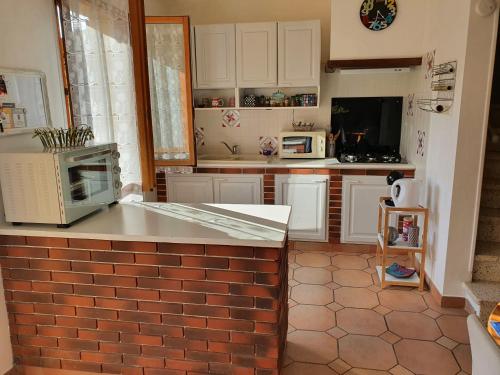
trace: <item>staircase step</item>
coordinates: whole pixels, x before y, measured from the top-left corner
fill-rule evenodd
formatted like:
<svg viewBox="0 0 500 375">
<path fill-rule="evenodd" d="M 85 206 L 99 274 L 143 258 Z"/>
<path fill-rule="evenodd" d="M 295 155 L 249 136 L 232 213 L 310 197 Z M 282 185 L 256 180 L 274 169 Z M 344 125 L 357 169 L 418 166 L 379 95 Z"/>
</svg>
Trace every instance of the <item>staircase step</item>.
<svg viewBox="0 0 500 375">
<path fill-rule="evenodd" d="M 478 255 L 489 256 L 493 256 L 500 257 L 500 242 L 482 241 L 477 241 L 475 254 Z"/>
<path fill-rule="evenodd" d="M 485 241 L 500 242 L 500 209 L 486 207 L 482 207 L 480 211 L 479 219 L 478 234 L 478 241 Z"/>
<path fill-rule="evenodd" d="M 496 178 L 492 177 L 491 178 L 485 177 L 483 181 L 483 189 L 498 190 L 500 190 L 500 178 Z"/>
<path fill-rule="evenodd" d="M 500 209 L 500 185 L 498 188 L 494 187 L 492 188 L 484 186 L 483 186 L 481 198 L 481 207 L 488 208 L 496 208 Z"/>
<path fill-rule="evenodd" d="M 473 281 L 483 281 L 500 282 L 500 243 L 482 241 L 478 241 L 476 245 L 476 250 L 473 269 Z"/>
<path fill-rule="evenodd" d="M 469 283 L 464 283 L 465 291 L 465 296 L 483 323 L 486 324 L 489 316 L 500 300 L 500 282 L 474 281 Z"/>
</svg>

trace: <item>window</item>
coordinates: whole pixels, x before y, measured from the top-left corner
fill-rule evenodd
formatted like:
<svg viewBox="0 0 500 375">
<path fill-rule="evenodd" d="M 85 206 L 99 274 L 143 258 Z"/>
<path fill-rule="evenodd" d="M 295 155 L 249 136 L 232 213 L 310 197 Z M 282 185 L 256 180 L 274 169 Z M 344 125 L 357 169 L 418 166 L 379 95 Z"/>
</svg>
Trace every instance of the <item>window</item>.
<svg viewBox="0 0 500 375">
<path fill-rule="evenodd" d="M 121 178 L 124 186 L 122 193 L 141 192 L 141 172 L 138 141 L 134 78 L 130 37 L 128 0 L 58 0 L 56 4 L 58 13 L 62 51 L 64 57 L 65 73 L 70 116 L 73 127 L 84 124 L 91 127 L 95 135 L 95 141 L 101 143 L 117 142 L 120 155 Z"/>
</svg>

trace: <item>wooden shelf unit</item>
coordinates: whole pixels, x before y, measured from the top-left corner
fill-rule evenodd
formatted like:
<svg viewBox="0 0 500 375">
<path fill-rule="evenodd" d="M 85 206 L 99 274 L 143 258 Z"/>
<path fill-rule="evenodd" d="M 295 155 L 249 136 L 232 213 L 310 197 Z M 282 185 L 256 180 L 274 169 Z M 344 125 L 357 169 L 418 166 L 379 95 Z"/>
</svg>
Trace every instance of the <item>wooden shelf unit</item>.
<svg viewBox="0 0 500 375">
<path fill-rule="evenodd" d="M 393 285 L 396 286 L 403 286 L 418 287 L 423 292 L 425 280 L 425 261 L 427 249 L 428 216 L 429 212 L 427 208 L 421 207 L 394 207 L 386 205 L 385 201 L 391 199 L 390 197 L 380 197 L 379 201 L 378 216 L 378 224 L 377 228 L 378 232 L 376 258 L 377 270 L 381 283 L 382 288 Z M 419 218 L 422 217 L 424 223 L 420 226 L 419 241 L 419 246 L 414 248 L 400 238 L 391 246 L 388 242 L 388 235 L 391 215 L 396 215 L 413 216 L 413 223 L 418 226 Z M 388 274 L 385 270 L 387 266 L 388 255 L 392 255 L 401 254 L 401 252 L 406 252 L 412 261 L 412 268 L 418 271 L 411 277 L 406 279 L 399 279 Z M 415 254 L 420 254 L 420 265 L 418 270 L 417 267 Z"/>
</svg>

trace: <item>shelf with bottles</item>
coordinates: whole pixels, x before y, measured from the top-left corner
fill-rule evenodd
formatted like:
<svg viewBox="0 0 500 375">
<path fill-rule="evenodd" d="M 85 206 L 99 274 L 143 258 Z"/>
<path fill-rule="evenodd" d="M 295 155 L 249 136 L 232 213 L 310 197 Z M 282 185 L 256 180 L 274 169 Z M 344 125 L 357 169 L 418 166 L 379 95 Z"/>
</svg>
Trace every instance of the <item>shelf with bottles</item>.
<svg viewBox="0 0 500 375">
<path fill-rule="evenodd" d="M 381 197 L 379 201 L 377 233 L 377 247 L 376 256 L 377 270 L 381 283 L 382 288 L 393 285 L 398 286 L 405 286 L 418 287 L 421 292 L 424 288 L 425 276 L 425 261 L 427 249 L 427 238 L 429 209 L 420 206 L 416 207 L 396 207 L 388 205 L 386 202 L 392 198 L 388 197 Z M 386 271 L 392 256 L 402 253 L 406 253 L 411 261 L 412 265 L 410 268 L 416 271 L 410 278 L 398 278 L 391 275 Z M 405 234 L 405 226 L 403 223 L 403 234 L 399 233 L 399 224 L 401 216 L 407 217 L 408 230 Z M 416 254 L 419 254 L 420 260 L 420 266 L 417 272 Z M 409 233 L 410 223 L 412 228 L 419 228 L 413 233 Z M 390 226 L 395 222 L 398 223 L 395 228 Z M 390 238 L 396 236 L 396 238 Z"/>
<path fill-rule="evenodd" d="M 193 89 L 194 105 L 195 111 L 212 111 L 216 110 L 221 111 L 232 109 L 243 110 L 276 110 L 299 109 L 315 109 L 319 108 L 319 87 L 288 87 L 284 88 L 232 88 L 210 89 Z"/>
<path fill-rule="evenodd" d="M 241 109 L 284 109 L 288 108 L 292 109 L 319 108 L 319 87 L 282 87 L 280 88 L 239 88 L 239 104 Z"/>
<path fill-rule="evenodd" d="M 236 109 L 238 101 L 237 102 L 237 97 L 238 91 L 234 88 L 223 88 L 219 89 L 193 89 L 194 106 L 195 110 L 219 110 Z"/>
</svg>

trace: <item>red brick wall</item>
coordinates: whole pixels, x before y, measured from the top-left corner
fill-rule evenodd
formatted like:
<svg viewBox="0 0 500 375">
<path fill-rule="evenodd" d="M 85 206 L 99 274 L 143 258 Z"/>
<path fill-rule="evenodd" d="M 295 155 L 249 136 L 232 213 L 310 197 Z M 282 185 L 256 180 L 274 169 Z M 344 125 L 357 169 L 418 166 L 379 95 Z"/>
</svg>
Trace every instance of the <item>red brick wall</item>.
<svg viewBox="0 0 500 375">
<path fill-rule="evenodd" d="M 274 204 L 275 198 L 275 174 L 299 174 L 303 175 L 312 174 L 330 175 L 329 198 L 329 243 L 340 243 L 341 221 L 342 179 L 342 175 L 360 175 L 387 176 L 391 169 L 383 170 L 349 169 L 299 169 L 275 168 L 194 168 L 194 173 L 231 174 L 262 174 L 264 177 L 264 204 Z M 168 202 L 166 183 L 166 172 L 158 172 L 156 175 L 158 197 L 158 201 L 163 202 Z M 414 177 L 414 170 L 402 171 L 406 177 Z"/>
<path fill-rule="evenodd" d="M 55 238 L 0 236 L 0 257 L 14 356 L 17 364 L 97 372 L 152 375 L 161 374 L 276 374 L 283 358 L 287 329 L 288 262 L 286 249 L 110 241 Z"/>
</svg>

